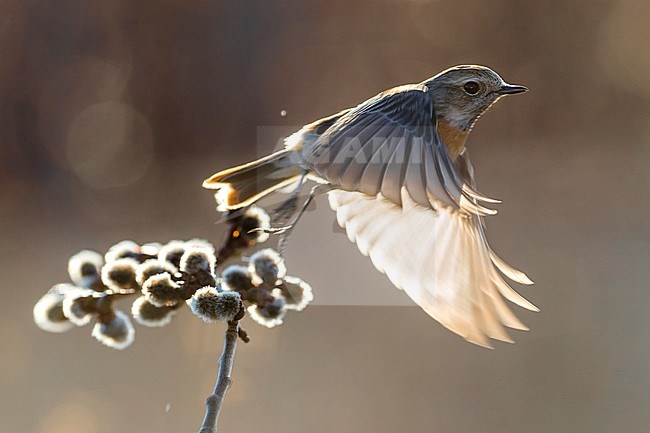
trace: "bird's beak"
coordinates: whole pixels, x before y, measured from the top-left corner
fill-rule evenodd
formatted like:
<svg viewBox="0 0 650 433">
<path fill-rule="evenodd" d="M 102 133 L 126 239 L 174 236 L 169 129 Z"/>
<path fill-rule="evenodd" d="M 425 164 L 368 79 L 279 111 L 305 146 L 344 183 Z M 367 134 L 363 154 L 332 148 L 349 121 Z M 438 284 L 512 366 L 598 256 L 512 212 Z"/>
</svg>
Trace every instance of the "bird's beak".
<svg viewBox="0 0 650 433">
<path fill-rule="evenodd" d="M 499 94 L 504 95 L 512 94 L 516 94 L 526 92 L 528 91 L 528 88 L 524 86 L 516 85 L 512 85 L 505 83 L 500 87 L 499 92 Z"/>
</svg>

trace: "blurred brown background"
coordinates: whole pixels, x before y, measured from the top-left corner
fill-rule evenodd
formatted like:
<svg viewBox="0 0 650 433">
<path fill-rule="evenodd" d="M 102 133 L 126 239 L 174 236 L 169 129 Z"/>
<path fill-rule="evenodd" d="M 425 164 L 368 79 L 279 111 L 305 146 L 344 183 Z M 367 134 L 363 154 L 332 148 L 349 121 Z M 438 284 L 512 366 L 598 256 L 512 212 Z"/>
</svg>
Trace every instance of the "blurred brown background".
<svg viewBox="0 0 650 433">
<path fill-rule="evenodd" d="M 509 82 L 528 85 L 532 92 L 503 101 L 480 121 L 469 143 L 481 190 L 504 201 L 498 216 L 488 221 L 491 243 L 506 260 L 528 272 L 537 285 L 519 290 L 543 310 L 538 314 L 516 310 L 533 331 L 513 332 L 517 345 L 498 344 L 495 352 L 472 346 L 440 326 L 409 303 L 342 235 L 333 233 L 333 215 L 322 198 L 304 220 L 288 246 L 288 270 L 313 284 L 318 305 L 288 316 L 285 325 L 270 331 L 245 321 L 254 342 L 239 347 L 232 386 L 219 425 L 227 432 L 650 432 L 650 329 L 648 273 L 650 254 L 650 54 L 648 50 L 650 5 L 647 1 L 331 1 L 327 2 L 241 1 L 43 1 L 0 1 L 0 264 L 3 296 L 0 306 L 0 432 L 77 433 L 187 432 L 197 430 L 214 378 L 224 329 L 205 325 L 185 311 L 166 329 L 137 329 L 135 345 L 121 353 L 96 344 L 85 327 L 62 335 L 46 334 L 32 323 L 31 306 L 52 284 L 66 280 L 66 258 L 81 248 L 104 250 L 119 239 L 147 241 L 202 236 L 217 242 L 221 236 L 211 194 L 199 186 L 211 172 L 267 153 L 277 141 L 257 139 L 264 126 L 288 133 L 296 126 L 357 103 L 392 85 L 419 81 L 457 63 L 489 64 Z"/>
</svg>

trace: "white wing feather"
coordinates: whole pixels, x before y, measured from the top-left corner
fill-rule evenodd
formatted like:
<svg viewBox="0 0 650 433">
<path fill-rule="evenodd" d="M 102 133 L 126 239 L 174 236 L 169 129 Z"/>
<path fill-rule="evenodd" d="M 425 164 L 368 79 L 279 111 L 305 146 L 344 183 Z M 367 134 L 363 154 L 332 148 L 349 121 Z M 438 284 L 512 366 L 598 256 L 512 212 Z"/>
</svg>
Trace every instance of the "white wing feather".
<svg viewBox="0 0 650 433">
<path fill-rule="evenodd" d="M 502 325 L 516 329 L 527 330 L 503 301 L 503 297 L 529 310 L 539 311 L 536 307 L 513 290 L 502 278 L 499 270 L 515 281 L 526 284 L 533 284 L 526 275 L 510 267 L 493 252 L 488 245 L 479 219 L 458 213 L 444 206 L 435 211 L 415 203 L 406 191 L 402 188 L 402 207 L 396 205 L 379 194 L 375 197 L 357 192 L 334 190 L 329 193 L 330 206 L 336 211 L 338 223 L 345 229 L 350 240 L 356 243 L 360 251 L 371 259 L 376 268 L 387 275 L 394 285 L 403 290 L 425 311 L 444 326 L 473 343 L 490 348 L 489 338 L 513 343 Z"/>
</svg>

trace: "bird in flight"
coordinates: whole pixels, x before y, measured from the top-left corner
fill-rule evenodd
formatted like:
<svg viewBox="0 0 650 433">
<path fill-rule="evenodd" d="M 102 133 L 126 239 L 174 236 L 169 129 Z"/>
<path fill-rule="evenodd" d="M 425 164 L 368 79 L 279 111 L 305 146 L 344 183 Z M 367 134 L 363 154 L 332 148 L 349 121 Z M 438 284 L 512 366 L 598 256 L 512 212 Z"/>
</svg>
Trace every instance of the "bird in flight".
<svg viewBox="0 0 650 433">
<path fill-rule="evenodd" d="M 540 310 L 512 289 L 502 276 L 521 284 L 533 284 L 530 279 L 498 257 L 488 244 L 485 232 L 484 218 L 497 213 L 488 206 L 500 202 L 478 192 L 466 144 L 468 136 L 477 119 L 502 96 L 528 91 L 526 87 L 508 84 L 495 72 L 484 66 L 464 65 L 448 69 L 418 84 L 403 85 L 385 91 L 356 106 L 307 125 L 286 139 L 284 149 L 255 161 L 219 172 L 205 180 L 203 187 L 215 190 L 219 210 L 233 210 L 248 206 L 270 193 L 296 184 L 296 194 L 280 207 L 281 214 L 295 214 L 298 193 L 305 180 L 316 181 L 319 187 L 328 189 L 329 203 L 349 238 L 396 287 L 403 290 L 428 314 L 451 331 L 480 346 L 491 347 L 490 339 L 513 342 L 504 327 L 522 330 L 528 329 L 511 311 L 504 298 L 530 311 Z M 301 214 L 288 227 L 293 226 Z"/>
</svg>

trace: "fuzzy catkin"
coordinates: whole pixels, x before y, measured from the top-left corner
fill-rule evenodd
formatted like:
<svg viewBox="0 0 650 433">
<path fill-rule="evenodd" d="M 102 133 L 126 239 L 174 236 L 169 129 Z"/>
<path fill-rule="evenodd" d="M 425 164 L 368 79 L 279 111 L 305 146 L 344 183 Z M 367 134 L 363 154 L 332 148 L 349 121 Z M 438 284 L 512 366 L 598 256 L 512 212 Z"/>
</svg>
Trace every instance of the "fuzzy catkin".
<svg viewBox="0 0 650 433">
<path fill-rule="evenodd" d="M 197 291 L 192 297 L 189 302 L 191 308 L 194 314 L 203 320 L 208 323 L 212 323 L 216 321 L 229 321 L 234 319 L 237 315 L 242 307 L 241 298 L 237 292 L 223 292 L 219 293 L 216 288 L 208 286 Z"/>
</svg>

